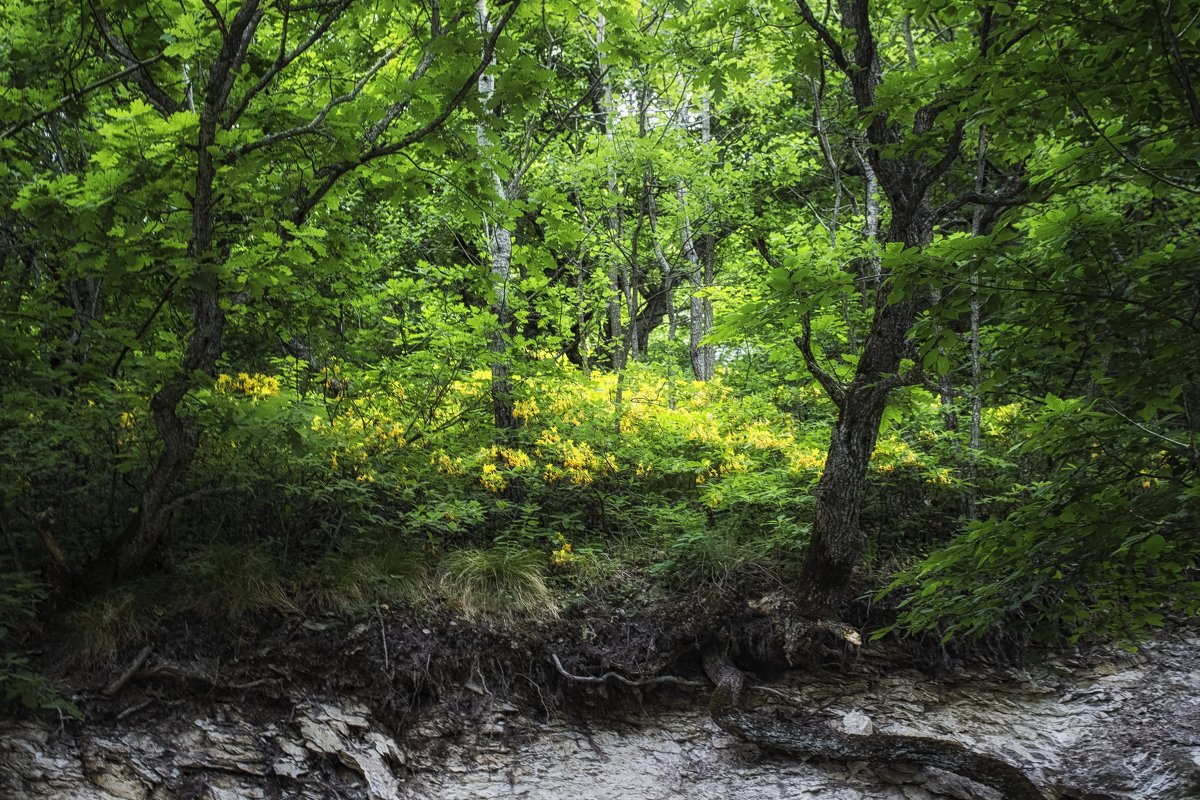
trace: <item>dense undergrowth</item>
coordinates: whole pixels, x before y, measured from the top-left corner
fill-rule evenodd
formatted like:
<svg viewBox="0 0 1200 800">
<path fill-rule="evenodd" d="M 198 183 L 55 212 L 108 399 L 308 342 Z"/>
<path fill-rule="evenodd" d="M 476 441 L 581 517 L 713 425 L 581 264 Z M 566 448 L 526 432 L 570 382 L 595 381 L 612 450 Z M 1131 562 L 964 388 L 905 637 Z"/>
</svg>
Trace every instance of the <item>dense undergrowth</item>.
<svg viewBox="0 0 1200 800">
<path fill-rule="evenodd" d="M 416 605 L 439 597 L 464 614 L 544 617 L 623 582 L 670 594 L 737 581 L 769 590 L 789 584 L 807 537 L 813 490 L 823 464 L 833 409 L 816 387 L 749 388 L 734 369 L 707 383 L 679 379 L 652 365 L 586 376 L 571 365 L 544 358 L 520 381 L 515 406 L 521 425 L 500 440 L 486 422 L 487 372 L 465 373 L 443 383 L 405 383 L 339 363 L 315 375 L 294 363 L 278 362 L 271 373 L 224 373 L 194 397 L 190 411 L 206 430 L 191 481 L 177 510 L 159 572 L 139 580 L 77 595 L 66 610 L 65 653 L 81 667 L 110 666 L 118 654 L 160 632 L 175 619 L 194 616 L 234 623 L 264 614 L 367 613 L 381 605 Z M 22 519 L 41 524 L 40 547 L 30 536 L 9 558 L 48 563 L 48 573 L 73 573 L 101 555 L 137 496 L 126 476 L 143 473 L 153 452 L 144 402 L 132 394 L 110 394 L 28 414 L 6 432 L 6 447 L 22 449 L 21 472 L 6 503 Z M 873 459 L 865 518 L 872 539 L 861 590 L 873 592 L 953 534 L 966 492 L 960 437 L 945 428 L 939 398 L 913 388 L 898 398 Z M 988 409 L 982 475 L 994 483 L 1019 430 L 1019 406 Z M 9 659 L 4 668 L 13 693 L 25 664 Z M 4 590 L 15 599 L 15 574 Z"/>
</svg>

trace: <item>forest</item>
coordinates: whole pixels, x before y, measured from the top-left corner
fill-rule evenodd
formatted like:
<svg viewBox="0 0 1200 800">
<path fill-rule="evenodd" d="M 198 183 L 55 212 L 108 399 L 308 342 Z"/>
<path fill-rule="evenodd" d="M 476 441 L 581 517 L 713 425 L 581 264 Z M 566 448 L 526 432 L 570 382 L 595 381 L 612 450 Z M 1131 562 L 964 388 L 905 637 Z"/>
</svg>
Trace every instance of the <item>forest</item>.
<svg viewBox="0 0 1200 800">
<path fill-rule="evenodd" d="M 747 736 L 767 736 L 761 719 L 736 712 L 749 649 L 730 622 L 767 596 L 788 664 L 872 645 L 944 660 L 1118 643 L 1128 648 L 1200 612 L 1200 5 L 1176 0 L 2 0 L 0 13 L 0 696 L 13 708 L 88 717 L 79 682 L 103 683 L 172 646 L 230 653 L 315 620 L 438 620 L 528 641 L 548 682 L 609 666 L 631 681 L 693 669 L 715 681 L 714 714 Z M 612 613 L 685 629 L 692 656 L 608 653 L 599 620 Z M 564 665 L 545 643 L 581 626 L 591 632 Z M 1039 797 L 1015 775 L 988 784 L 1010 797 Z M 480 656 L 464 638 L 446 674 Z"/>
</svg>

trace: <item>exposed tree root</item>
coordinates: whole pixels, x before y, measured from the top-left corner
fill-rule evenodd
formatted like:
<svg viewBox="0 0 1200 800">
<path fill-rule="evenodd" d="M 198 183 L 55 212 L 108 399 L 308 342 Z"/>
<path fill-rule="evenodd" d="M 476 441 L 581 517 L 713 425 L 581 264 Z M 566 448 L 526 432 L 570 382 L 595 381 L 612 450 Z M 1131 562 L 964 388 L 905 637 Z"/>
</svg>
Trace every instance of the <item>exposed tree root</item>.
<svg viewBox="0 0 1200 800">
<path fill-rule="evenodd" d="M 1049 796 L 1041 791 L 1021 770 L 1002 760 L 977 753 L 955 742 L 924 737 L 878 734 L 853 735 L 835 731 L 821 719 L 804 720 L 767 712 L 742 710 L 741 700 L 745 685 L 744 675 L 721 649 L 710 647 L 703 654 L 704 669 L 716 687 L 710 702 L 710 712 L 717 725 L 727 732 L 745 741 L 779 751 L 844 761 L 862 761 L 885 764 L 901 761 L 945 770 L 996 790 L 1009 800 L 1046 800 Z"/>
</svg>

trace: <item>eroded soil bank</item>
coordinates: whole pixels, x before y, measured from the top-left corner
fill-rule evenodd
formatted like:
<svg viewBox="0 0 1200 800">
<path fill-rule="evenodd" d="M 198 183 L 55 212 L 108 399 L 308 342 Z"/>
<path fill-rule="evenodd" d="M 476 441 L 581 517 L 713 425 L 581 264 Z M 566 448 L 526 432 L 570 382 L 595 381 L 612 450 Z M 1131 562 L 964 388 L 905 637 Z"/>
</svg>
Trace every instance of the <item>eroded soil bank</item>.
<svg viewBox="0 0 1200 800">
<path fill-rule="evenodd" d="M 918 800 L 995 797 L 958 777 L 901 764 L 878 765 L 808 762 L 760 751 L 720 732 L 706 715 L 704 690 L 652 690 L 637 698 L 630 691 L 546 682 L 547 673 L 509 674 L 504 686 L 527 685 L 519 704 L 481 671 L 417 710 L 379 709 L 379 695 L 357 696 L 331 671 L 327 689 L 271 690 L 269 684 L 205 689 L 192 679 L 190 692 L 121 691 L 113 713 L 85 724 L 20 721 L 0 722 L 0 797 L 24 800 L 144 800 L 266 798 L 422 798 L 436 800 L 484 798 L 664 800 L 668 798 L 825 798 L 841 800 Z M 1019 766 L 1053 797 L 1171 800 L 1200 797 L 1200 630 L 1173 631 L 1134 654 L 1113 651 L 1087 658 L 1062 658 L 1024 669 L 969 669 L 934 678 L 909 669 L 883 668 L 868 657 L 838 674 L 819 679 L 806 672 L 783 673 L 769 686 L 852 732 L 880 731 L 950 738 Z M 158 677 L 177 683 L 183 675 Z"/>
</svg>

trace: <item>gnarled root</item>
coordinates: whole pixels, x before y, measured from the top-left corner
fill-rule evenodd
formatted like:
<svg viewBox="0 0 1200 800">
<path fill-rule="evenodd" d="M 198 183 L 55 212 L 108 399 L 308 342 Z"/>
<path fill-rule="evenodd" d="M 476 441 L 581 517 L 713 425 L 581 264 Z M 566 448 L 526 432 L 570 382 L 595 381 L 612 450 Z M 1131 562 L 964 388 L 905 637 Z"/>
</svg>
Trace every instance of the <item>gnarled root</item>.
<svg viewBox="0 0 1200 800">
<path fill-rule="evenodd" d="M 742 740 L 768 748 L 789 753 L 846 761 L 862 761 L 885 764 L 900 761 L 937 768 L 959 775 L 996 790 L 1009 800 L 1046 800 L 1047 796 L 1019 769 L 999 759 L 977 753 L 955 742 L 931 738 L 882 734 L 852 735 L 833 730 L 821 719 L 803 720 L 762 711 L 746 711 L 741 708 L 741 698 L 745 685 L 744 677 L 723 650 L 711 646 L 703 654 L 704 669 L 716 687 L 710 702 L 710 712 L 718 727 Z"/>
</svg>

